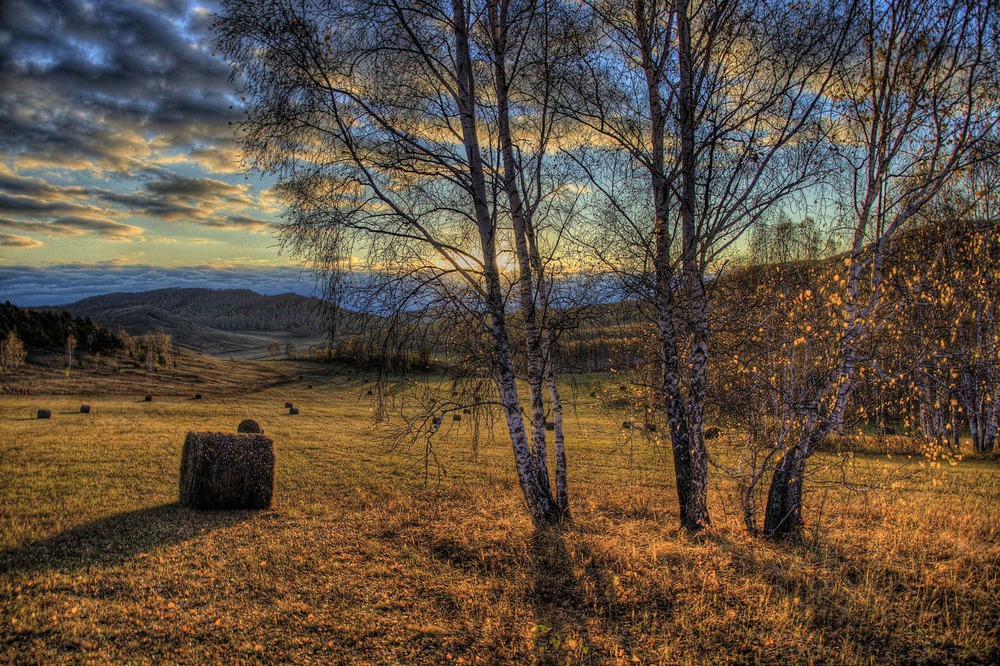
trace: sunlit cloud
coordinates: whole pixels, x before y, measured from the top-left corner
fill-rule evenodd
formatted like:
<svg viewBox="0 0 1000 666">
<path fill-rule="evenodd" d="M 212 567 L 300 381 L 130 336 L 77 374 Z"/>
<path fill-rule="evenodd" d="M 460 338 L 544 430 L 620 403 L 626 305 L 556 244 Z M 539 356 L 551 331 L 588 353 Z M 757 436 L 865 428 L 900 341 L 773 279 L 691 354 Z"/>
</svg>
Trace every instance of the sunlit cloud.
<svg viewBox="0 0 1000 666">
<path fill-rule="evenodd" d="M 34 239 L 13 234 L 0 233 L 0 246 L 4 247 L 21 249 L 38 247 L 44 244 L 43 243 Z"/>
</svg>

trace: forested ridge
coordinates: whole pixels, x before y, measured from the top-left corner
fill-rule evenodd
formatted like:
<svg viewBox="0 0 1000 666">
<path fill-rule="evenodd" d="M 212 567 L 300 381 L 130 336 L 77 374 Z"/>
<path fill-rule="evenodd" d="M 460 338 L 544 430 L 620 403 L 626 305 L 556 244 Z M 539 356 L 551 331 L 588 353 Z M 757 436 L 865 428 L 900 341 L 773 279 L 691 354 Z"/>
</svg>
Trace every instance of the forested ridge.
<svg viewBox="0 0 1000 666">
<path fill-rule="evenodd" d="M 121 342 L 114 333 L 94 322 L 88 317 L 75 317 L 66 311 L 42 311 L 17 307 L 8 301 L 0 305 L 0 338 L 6 337 L 13 332 L 29 350 L 40 351 L 61 351 L 66 347 L 68 339 L 73 339 L 75 348 L 83 352 L 108 354 L 122 347 Z"/>
</svg>

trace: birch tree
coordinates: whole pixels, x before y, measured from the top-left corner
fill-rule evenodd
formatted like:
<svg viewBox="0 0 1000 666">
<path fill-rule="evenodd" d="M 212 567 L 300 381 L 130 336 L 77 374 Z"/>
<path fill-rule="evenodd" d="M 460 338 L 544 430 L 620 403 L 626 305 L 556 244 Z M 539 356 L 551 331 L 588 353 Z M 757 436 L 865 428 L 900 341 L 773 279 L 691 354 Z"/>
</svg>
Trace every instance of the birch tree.
<svg viewBox="0 0 1000 666">
<path fill-rule="evenodd" d="M 651 297 L 658 332 L 661 375 L 656 385 L 669 425 L 682 526 L 695 531 L 710 523 L 707 501 L 708 463 L 703 435 L 711 326 L 709 318 L 710 277 L 718 261 L 746 231 L 779 203 L 820 180 L 825 156 L 820 119 L 827 100 L 824 94 L 847 33 L 852 5 L 838 2 L 817 6 L 735 0 L 692 2 L 685 0 L 589 0 L 581 12 L 580 57 L 571 76 L 574 94 L 565 101 L 566 114 L 586 130 L 597 149 L 575 151 L 596 192 L 604 197 L 612 227 L 622 232 L 618 240 L 640 247 L 650 280 L 643 294 Z M 627 155 L 634 170 L 648 182 L 644 204 L 633 208 L 606 167 L 620 155 Z M 596 245 L 605 244 L 607 220 L 601 220 L 601 239 Z"/>
<path fill-rule="evenodd" d="M 836 84 L 827 91 L 837 105 L 830 132 L 845 175 L 841 187 L 844 221 L 852 237 L 845 261 L 846 275 L 837 285 L 836 303 L 840 330 L 837 359 L 816 391 L 794 408 L 794 444 L 784 452 L 771 478 L 764 523 L 765 538 L 798 538 L 802 525 L 803 478 L 807 461 L 826 436 L 842 428 L 860 368 L 871 362 L 865 352 L 878 328 L 898 311 L 902 304 L 885 299 L 885 258 L 890 239 L 913 223 L 918 213 L 960 170 L 987 157 L 983 140 L 997 116 L 994 62 L 989 51 L 997 7 L 987 0 L 945 0 L 929 6 L 910 0 L 889 0 L 860 3 L 856 26 L 856 48 L 838 65 Z"/>
<path fill-rule="evenodd" d="M 545 273 L 538 219 L 558 188 L 548 168 L 546 149 L 552 130 L 541 98 L 529 99 L 520 87 L 547 58 L 543 1 L 457 0 L 349 0 L 337 3 L 283 0 L 226 3 L 217 23 L 220 51 L 232 61 L 247 115 L 239 137 L 250 167 L 278 176 L 289 212 L 283 235 L 285 246 L 331 275 L 344 271 L 347 279 L 329 283 L 340 289 L 378 284 L 373 300 L 399 314 L 417 306 L 445 307 L 481 324 L 489 335 L 491 358 L 481 362 L 493 378 L 498 403 L 505 417 L 521 489 L 535 525 L 551 524 L 568 517 L 568 496 L 561 422 L 557 431 L 557 491 L 553 496 L 549 478 L 544 421 L 545 383 L 554 411 L 561 409 L 550 357 Z M 508 299 L 512 290 L 518 294 L 518 314 L 523 318 L 530 408 L 527 427 L 518 388 Z"/>
</svg>

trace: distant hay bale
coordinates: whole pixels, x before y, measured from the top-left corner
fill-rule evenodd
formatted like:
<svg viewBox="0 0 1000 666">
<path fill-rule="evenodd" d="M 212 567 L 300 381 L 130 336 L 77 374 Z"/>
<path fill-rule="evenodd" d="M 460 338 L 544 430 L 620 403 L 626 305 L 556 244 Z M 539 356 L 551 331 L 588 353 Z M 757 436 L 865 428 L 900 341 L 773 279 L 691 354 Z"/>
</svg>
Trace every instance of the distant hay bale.
<svg viewBox="0 0 1000 666">
<path fill-rule="evenodd" d="M 194 397 L 195 400 L 201 400 L 202 398 L 202 394 L 198 393 L 196 393 Z"/>
<path fill-rule="evenodd" d="M 311 385 L 310 383 L 307 387 L 307 389 L 312 389 L 313 387 L 312 383 Z"/>
<path fill-rule="evenodd" d="M 373 395 L 373 391 L 372 390 L 368 390 L 366 394 L 370 396 Z"/>
<path fill-rule="evenodd" d="M 704 439 L 709 440 L 717 439 L 722 433 L 721 429 L 717 427 L 713 426 L 706 429 L 704 433 Z"/>
<path fill-rule="evenodd" d="M 656 432 L 657 428 L 656 424 L 654 423 L 647 423 L 646 426 L 646 430 L 649 432 Z"/>
<path fill-rule="evenodd" d="M 284 406 L 286 407 L 284 408 L 289 408 L 289 409 L 293 407 L 293 403 L 289 402 L 286 402 Z"/>
<path fill-rule="evenodd" d="M 597 397 L 597 393 L 596 392 L 592 392 L 589 394 L 591 398 L 595 398 Z"/>
<path fill-rule="evenodd" d="M 462 415 L 457 413 L 453 415 L 453 421 L 461 421 L 462 419 Z"/>
<path fill-rule="evenodd" d="M 90 405 L 84 404 L 80 406 L 80 413 L 86 414 L 90 414 L 91 409 Z"/>
<path fill-rule="evenodd" d="M 144 399 L 145 402 L 151 402 L 153 398 L 152 395 L 148 394 L 147 394 Z"/>
<path fill-rule="evenodd" d="M 259 423 L 251 419 L 245 419 L 238 424 L 237 433 L 259 434 L 263 434 L 263 431 Z"/>
<path fill-rule="evenodd" d="M 272 440 L 259 434 L 236 434 L 204 432 L 188 432 L 183 449 L 180 473 L 179 493 L 181 506 L 197 509 L 264 509 L 270 507 L 272 498 L 275 460 Z"/>
<path fill-rule="evenodd" d="M 469 408 L 464 408 L 462 413 L 465 414 L 471 414 L 471 409 Z"/>
<path fill-rule="evenodd" d="M 37 409 L 36 419 L 47 419 L 51 418 L 51 411 L 47 409 Z"/>
<path fill-rule="evenodd" d="M 551 421 L 547 421 L 544 426 L 546 431 L 554 431 L 555 427 L 555 423 Z"/>
<path fill-rule="evenodd" d="M 628 430 L 633 428 L 633 423 L 627 420 L 622 423 L 622 429 Z"/>
<path fill-rule="evenodd" d="M 291 415 L 295 415 L 299 414 L 299 409 L 294 407 L 290 407 L 292 408 L 289 408 L 289 414 Z"/>
</svg>

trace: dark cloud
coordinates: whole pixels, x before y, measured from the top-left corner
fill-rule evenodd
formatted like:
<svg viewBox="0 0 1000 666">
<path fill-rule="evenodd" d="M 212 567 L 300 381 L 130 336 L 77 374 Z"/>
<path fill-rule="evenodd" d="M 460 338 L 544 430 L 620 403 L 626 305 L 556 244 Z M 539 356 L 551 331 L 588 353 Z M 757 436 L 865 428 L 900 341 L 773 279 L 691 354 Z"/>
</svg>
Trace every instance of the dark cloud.
<svg viewBox="0 0 1000 666">
<path fill-rule="evenodd" d="M 141 227 L 104 219 L 94 219 L 83 217 L 66 216 L 56 218 L 50 221 L 26 221 L 0 217 L 0 230 L 19 231 L 54 237 L 71 237 L 92 234 L 108 240 L 132 240 L 142 235 L 143 231 Z"/>
<path fill-rule="evenodd" d="M 0 266 L 0 291 L 5 299 L 22 306 L 56 305 L 69 303 L 86 297 L 114 292 L 135 292 L 174 287 L 199 287 L 219 289 L 235 288 L 248 289 L 264 294 L 295 292 L 304 295 L 315 295 L 315 284 L 311 275 L 295 267 L 241 268 L 198 266 L 182 268 L 166 268 L 140 265 L 122 266 L 86 264 L 68 264 L 40 268 L 27 266 Z"/>
<path fill-rule="evenodd" d="M 142 240 L 144 219 L 260 234 L 274 231 L 275 198 L 259 194 L 251 185 L 226 183 L 240 167 L 229 121 L 237 119 L 228 63 L 213 55 L 211 24 L 219 0 L 0 0 L 0 228 L 8 247 L 37 246 L 44 238 L 90 236 L 111 240 Z"/>
<path fill-rule="evenodd" d="M 232 90 L 228 82 L 229 66 L 211 53 L 211 3 L 206 7 L 187 2 L 138 2 L 134 0 L 4 0 L 4 38 L 0 48 L 0 143 L 33 161 L 75 167 L 74 159 L 88 160 L 101 168 L 128 173 L 140 166 L 148 133 L 172 135 L 174 141 L 195 138 L 221 144 L 231 139 L 226 121 L 239 117 L 231 105 Z"/>
</svg>

